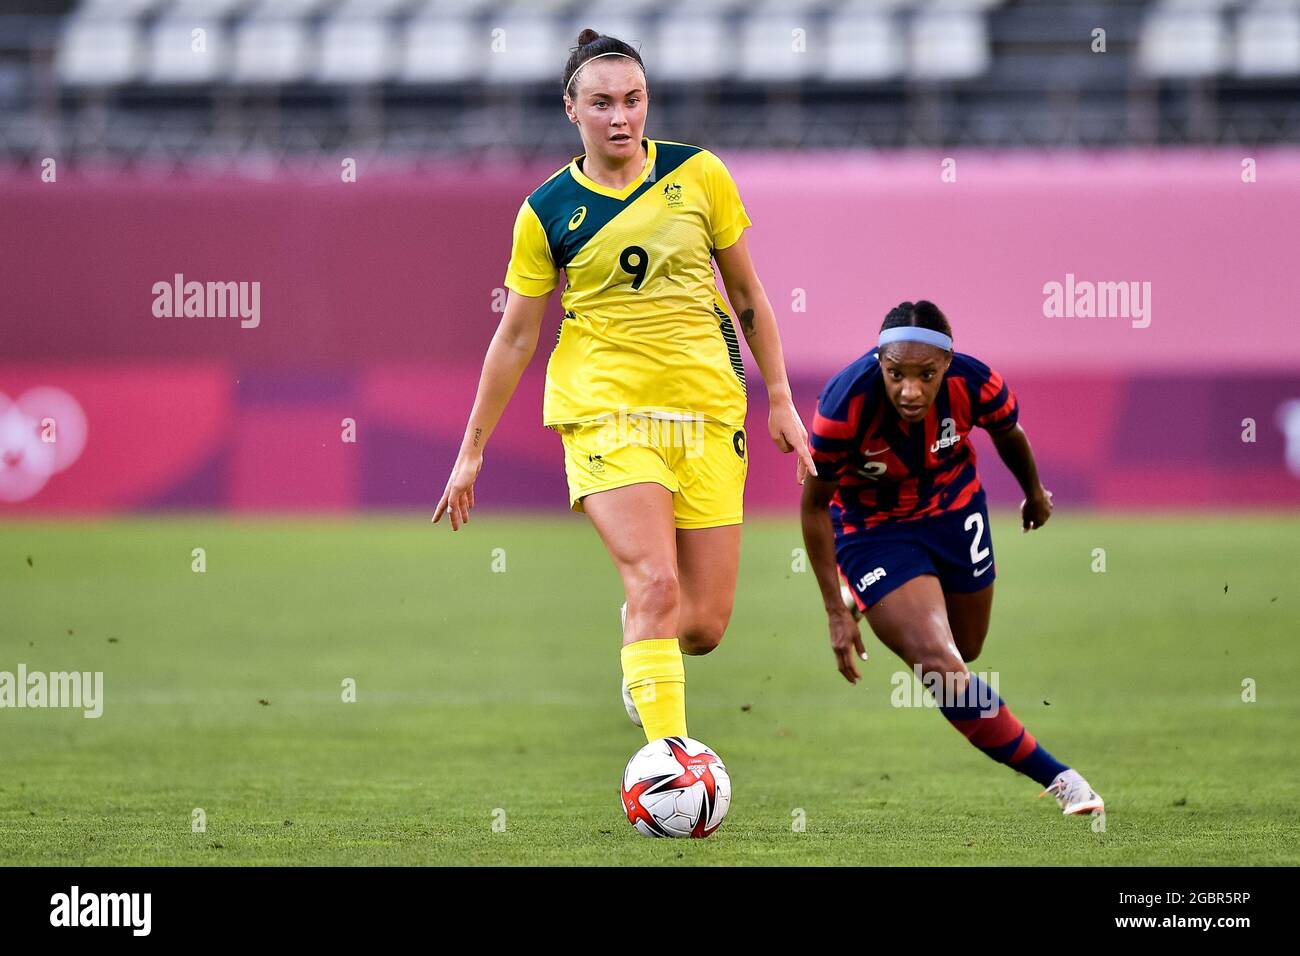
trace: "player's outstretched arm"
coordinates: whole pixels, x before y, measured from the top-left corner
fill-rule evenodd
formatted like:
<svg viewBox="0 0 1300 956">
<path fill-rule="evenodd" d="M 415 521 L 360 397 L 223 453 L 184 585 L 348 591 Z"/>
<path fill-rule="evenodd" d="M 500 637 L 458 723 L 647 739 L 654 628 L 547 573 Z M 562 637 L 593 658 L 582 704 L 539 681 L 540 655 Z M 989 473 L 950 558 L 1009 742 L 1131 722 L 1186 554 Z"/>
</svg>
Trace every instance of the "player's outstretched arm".
<svg viewBox="0 0 1300 956">
<path fill-rule="evenodd" d="M 835 557 L 834 534 L 828 507 L 837 487 L 836 482 L 814 479 L 804 484 L 800 505 L 802 530 L 806 553 L 819 586 L 828 618 L 831 644 L 840 673 L 852 684 L 861 679 L 855 660 L 855 654 L 863 660 L 867 659 L 859 625 L 843 602 Z"/>
<path fill-rule="evenodd" d="M 783 352 L 773 309 L 759 280 L 748 249 L 746 236 L 742 233 L 736 243 L 714 252 L 730 303 L 763 376 L 769 399 L 769 433 L 783 453 L 795 452 L 797 456 L 797 479 L 802 484 L 808 474 L 817 474 L 808 445 L 807 432 L 795 408 L 784 362 Z"/>
<path fill-rule="evenodd" d="M 536 349 L 542 320 L 549 295 L 535 297 L 525 296 L 511 291 L 508 296 L 505 312 L 487 351 L 474 403 L 458 455 L 445 489 L 431 520 L 436 524 L 445 512 L 449 514 L 453 531 L 468 521 L 474 502 L 473 485 L 482 466 L 484 449 Z"/>
<path fill-rule="evenodd" d="M 1022 533 L 1040 527 L 1050 518 L 1053 509 L 1051 493 L 1044 488 L 1039 478 L 1036 462 L 1026 432 L 1018 424 L 1004 432 L 991 432 L 990 436 L 1001 458 L 1016 479 L 1026 496 L 1021 505 L 1022 523 Z"/>
</svg>

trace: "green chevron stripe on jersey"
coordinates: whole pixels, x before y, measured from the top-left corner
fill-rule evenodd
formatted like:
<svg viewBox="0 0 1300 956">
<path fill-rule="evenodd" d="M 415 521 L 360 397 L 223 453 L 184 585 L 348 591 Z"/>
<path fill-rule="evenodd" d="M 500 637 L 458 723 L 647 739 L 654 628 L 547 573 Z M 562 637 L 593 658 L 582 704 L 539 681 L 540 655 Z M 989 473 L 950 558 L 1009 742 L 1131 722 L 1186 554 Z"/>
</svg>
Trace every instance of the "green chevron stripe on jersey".
<svg viewBox="0 0 1300 956">
<path fill-rule="evenodd" d="M 736 333 L 730 317 L 715 304 L 713 307 L 720 320 L 720 330 L 726 345 L 731 366 L 741 385 L 747 393 L 747 388 L 744 367 Z"/>
<path fill-rule="evenodd" d="M 662 178 L 678 168 L 683 162 L 701 151 L 701 147 L 656 141 L 656 154 L 654 166 L 643 183 L 624 199 L 617 199 L 594 192 L 575 180 L 566 168 L 536 189 L 528 199 L 546 233 L 555 266 L 563 269 L 592 237 Z M 586 207 L 575 228 L 570 228 L 580 207 Z"/>
</svg>

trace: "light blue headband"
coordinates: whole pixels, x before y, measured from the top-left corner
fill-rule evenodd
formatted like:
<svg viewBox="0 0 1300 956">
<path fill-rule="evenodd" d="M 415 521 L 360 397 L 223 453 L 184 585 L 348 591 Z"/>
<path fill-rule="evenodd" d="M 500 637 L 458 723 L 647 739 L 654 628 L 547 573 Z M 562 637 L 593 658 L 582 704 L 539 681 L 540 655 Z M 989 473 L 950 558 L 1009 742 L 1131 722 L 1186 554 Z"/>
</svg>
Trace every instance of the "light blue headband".
<svg viewBox="0 0 1300 956">
<path fill-rule="evenodd" d="M 902 326 L 881 331 L 877 346 L 882 347 L 893 342 L 908 341 L 913 341 L 932 345 L 947 351 L 951 351 L 953 342 L 951 337 L 941 332 L 925 328 L 912 326 Z"/>
</svg>

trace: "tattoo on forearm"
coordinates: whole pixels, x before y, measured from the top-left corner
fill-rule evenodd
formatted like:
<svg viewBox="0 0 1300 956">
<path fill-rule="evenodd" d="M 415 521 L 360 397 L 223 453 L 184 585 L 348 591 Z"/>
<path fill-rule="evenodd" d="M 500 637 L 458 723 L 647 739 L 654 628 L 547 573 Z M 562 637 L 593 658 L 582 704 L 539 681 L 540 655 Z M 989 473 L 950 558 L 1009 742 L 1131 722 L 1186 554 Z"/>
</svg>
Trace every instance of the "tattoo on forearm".
<svg viewBox="0 0 1300 956">
<path fill-rule="evenodd" d="M 482 427 L 475 427 L 472 440 L 472 445 L 477 448 L 479 445 L 482 432 Z"/>
<path fill-rule="evenodd" d="M 752 334 L 754 330 L 754 310 L 751 308 L 746 308 L 739 314 L 739 320 L 743 329 L 747 335 Z"/>
</svg>

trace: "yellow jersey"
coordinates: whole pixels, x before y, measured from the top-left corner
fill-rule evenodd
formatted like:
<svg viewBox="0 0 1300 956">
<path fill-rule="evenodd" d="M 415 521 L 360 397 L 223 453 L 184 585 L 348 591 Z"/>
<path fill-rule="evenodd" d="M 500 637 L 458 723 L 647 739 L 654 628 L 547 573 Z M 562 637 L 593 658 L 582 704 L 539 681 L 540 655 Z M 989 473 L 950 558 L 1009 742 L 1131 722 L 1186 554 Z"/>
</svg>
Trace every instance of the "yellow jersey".
<svg viewBox="0 0 1300 956">
<path fill-rule="evenodd" d="M 712 254 L 735 243 L 750 222 L 733 179 L 720 159 L 704 148 L 673 142 L 642 139 L 648 158 L 639 176 L 620 190 L 591 181 L 582 170 L 584 154 L 556 172 L 524 200 L 514 226 L 512 251 L 504 285 L 526 296 L 546 296 L 558 283 L 558 270 L 565 270 L 564 314 L 548 364 L 543 414 L 545 426 L 591 420 L 620 410 L 711 418 L 727 424 L 743 425 L 746 410 L 745 375 L 735 327 L 716 283 Z"/>
</svg>

